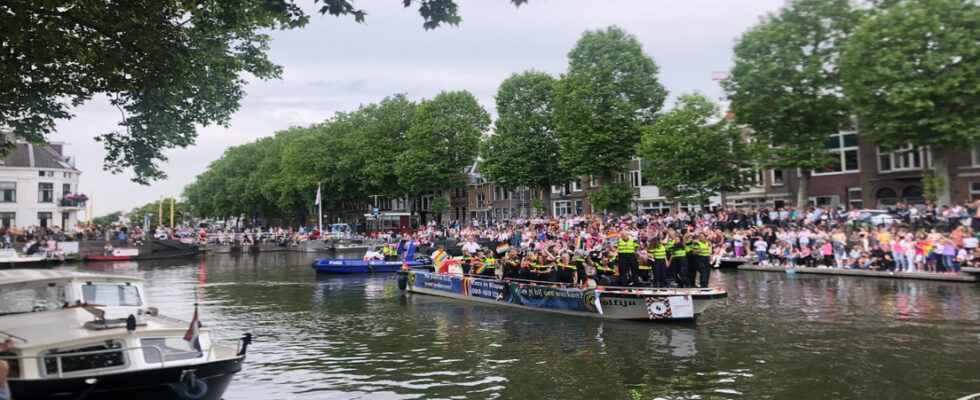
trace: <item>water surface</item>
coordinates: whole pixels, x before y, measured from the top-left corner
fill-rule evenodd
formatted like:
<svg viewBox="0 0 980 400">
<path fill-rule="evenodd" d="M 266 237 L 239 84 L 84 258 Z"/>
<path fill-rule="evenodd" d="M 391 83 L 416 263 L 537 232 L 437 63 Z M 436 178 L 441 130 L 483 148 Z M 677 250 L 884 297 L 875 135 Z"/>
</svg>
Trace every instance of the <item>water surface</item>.
<svg viewBox="0 0 980 400">
<path fill-rule="evenodd" d="M 676 399 L 953 399 L 980 391 L 980 285 L 852 277 L 792 276 L 776 273 L 727 271 L 713 274 L 713 283 L 729 289 L 727 305 L 710 310 L 695 323 L 649 324 L 564 316 L 416 295 L 405 297 L 398 291 L 392 275 L 319 277 L 308 267 L 314 256 L 295 253 L 269 253 L 256 256 L 214 255 L 195 260 L 93 264 L 80 268 L 145 276 L 149 300 L 167 314 L 189 320 L 195 300 L 202 305 L 202 321 L 230 338 L 245 330 L 257 335 L 245 366 L 226 394 L 225 399 Z"/>
</svg>

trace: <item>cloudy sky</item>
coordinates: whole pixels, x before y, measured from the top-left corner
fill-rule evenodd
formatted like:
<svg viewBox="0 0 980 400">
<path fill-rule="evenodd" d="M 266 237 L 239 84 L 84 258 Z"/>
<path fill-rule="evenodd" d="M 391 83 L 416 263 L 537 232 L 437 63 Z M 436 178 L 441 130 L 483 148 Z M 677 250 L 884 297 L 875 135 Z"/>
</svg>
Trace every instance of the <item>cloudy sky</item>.
<svg viewBox="0 0 980 400">
<path fill-rule="evenodd" d="M 431 97 L 443 90 L 469 89 L 492 112 L 495 91 L 500 82 L 512 73 L 533 69 L 557 75 L 566 70 L 566 55 L 583 31 L 617 24 L 636 36 L 660 68 L 660 79 L 672 96 L 697 91 L 720 99 L 721 91 L 711 77 L 713 71 L 723 71 L 731 67 L 731 49 L 736 38 L 766 13 L 778 9 L 786 0 L 533 0 L 517 9 L 506 0 L 458 0 L 463 21 L 459 27 L 447 27 L 425 32 L 416 10 L 402 8 L 396 0 L 355 2 L 369 13 L 365 24 L 355 24 L 351 19 L 316 15 L 304 29 L 273 33 L 271 58 L 285 69 L 282 80 L 251 82 L 246 89 L 247 95 L 228 128 L 210 127 L 202 129 L 196 146 L 169 152 L 164 169 L 170 178 L 146 187 L 129 182 L 130 174 L 113 175 L 101 170 L 104 150 L 92 137 L 115 128 L 121 115 L 98 99 L 76 110 L 76 118 L 59 124 L 59 133 L 50 139 L 69 143 L 66 151 L 77 159 L 78 167 L 83 171 L 81 189 L 93 198 L 96 215 L 128 209 L 164 196 L 176 195 L 228 147 L 248 142 L 294 125 L 307 125 L 394 93 L 405 93 L 415 99 Z"/>
</svg>

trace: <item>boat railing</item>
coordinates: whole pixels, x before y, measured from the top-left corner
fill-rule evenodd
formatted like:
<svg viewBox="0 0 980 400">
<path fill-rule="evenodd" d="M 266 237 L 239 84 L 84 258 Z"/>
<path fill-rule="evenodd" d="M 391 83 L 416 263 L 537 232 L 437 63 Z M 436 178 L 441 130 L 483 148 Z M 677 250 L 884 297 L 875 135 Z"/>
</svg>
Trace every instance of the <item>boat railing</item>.
<svg viewBox="0 0 980 400">
<path fill-rule="evenodd" d="M 644 291 L 661 291 L 665 292 L 681 290 L 685 292 L 715 292 L 716 288 L 658 288 L 650 286 L 616 286 L 598 285 L 593 289 L 600 289 L 604 291 L 617 291 L 621 292 Z M 523 283 L 564 288 L 583 288 L 579 285 L 562 282 L 544 281 L 513 278 L 498 278 L 500 280 L 508 282 Z M 496 276 L 490 276 L 471 274 L 453 274 L 461 276 L 480 279 L 498 279 Z"/>
<path fill-rule="evenodd" d="M 64 375 L 62 364 L 62 358 L 67 357 L 73 357 L 115 353 L 130 352 L 138 350 L 144 351 L 148 349 L 155 351 L 159 358 L 159 362 L 151 363 L 154 365 L 158 364 L 161 368 L 165 367 L 165 360 L 162 350 L 157 346 L 140 346 L 136 347 L 128 347 L 99 350 L 80 352 L 74 352 L 59 354 L 50 354 L 33 356 L 13 355 L 4 355 L 0 356 L 0 360 L 11 360 L 15 361 L 34 360 L 40 360 L 39 368 L 46 368 L 44 364 L 46 360 L 54 358 L 56 362 L 57 371 L 56 376 L 61 379 Z"/>
</svg>

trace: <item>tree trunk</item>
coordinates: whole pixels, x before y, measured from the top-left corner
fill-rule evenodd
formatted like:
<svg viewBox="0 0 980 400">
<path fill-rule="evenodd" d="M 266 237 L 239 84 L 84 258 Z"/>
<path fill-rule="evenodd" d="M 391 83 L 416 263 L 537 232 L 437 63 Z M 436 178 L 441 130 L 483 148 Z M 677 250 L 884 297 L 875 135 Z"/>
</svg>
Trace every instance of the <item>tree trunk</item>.
<svg viewBox="0 0 980 400">
<path fill-rule="evenodd" d="M 796 203 L 798 209 L 805 209 L 808 205 L 809 201 L 808 188 L 811 175 L 811 171 L 798 168 L 797 171 L 798 178 L 797 193 L 797 199 Z"/>
<path fill-rule="evenodd" d="M 939 146 L 931 148 L 931 155 L 935 182 L 933 182 L 932 188 L 935 192 L 936 202 L 938 206 L 944 206 L 952 204 L 951 193 L 951 181 L 949 167 L 949 163 L 945 148 Z"/>
</svg>

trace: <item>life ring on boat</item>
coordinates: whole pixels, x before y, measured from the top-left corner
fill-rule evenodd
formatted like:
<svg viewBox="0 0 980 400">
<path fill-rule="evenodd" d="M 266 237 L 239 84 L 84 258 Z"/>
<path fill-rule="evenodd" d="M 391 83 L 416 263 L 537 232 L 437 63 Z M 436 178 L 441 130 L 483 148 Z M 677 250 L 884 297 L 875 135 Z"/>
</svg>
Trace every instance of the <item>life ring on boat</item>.
<svg viewBox="0 0 980 400">
<path fill-rule="evenodd" d="M 171 384 L 171 387 L 179 399 L 186 400 L 199 400 L 205 397 L 208 392 L 208 385 L 204 380 L 196 378 L 192 372 L 183 374 L 181 378 L 181 382 L 175 384 Z"/>
<path fill-rule="evenodd" d="M 657 301 L 651 304 L 649 308 L 651 313 L 656 317 L 662 317 L 666 315 L 669 310 L 669 307 L 666 302 Z"/>
</svg>

